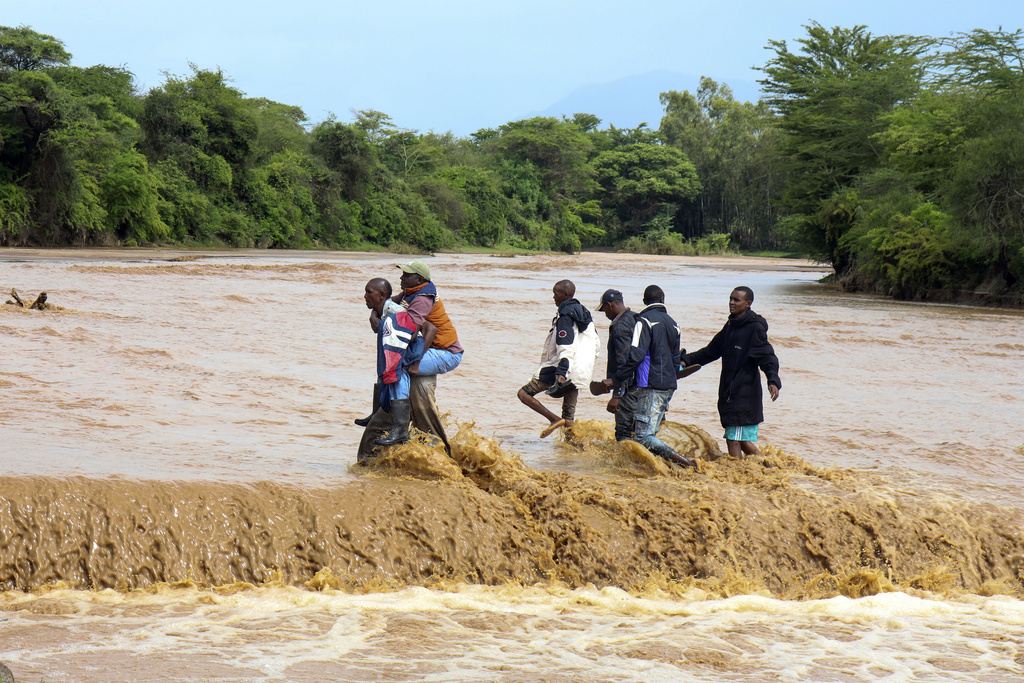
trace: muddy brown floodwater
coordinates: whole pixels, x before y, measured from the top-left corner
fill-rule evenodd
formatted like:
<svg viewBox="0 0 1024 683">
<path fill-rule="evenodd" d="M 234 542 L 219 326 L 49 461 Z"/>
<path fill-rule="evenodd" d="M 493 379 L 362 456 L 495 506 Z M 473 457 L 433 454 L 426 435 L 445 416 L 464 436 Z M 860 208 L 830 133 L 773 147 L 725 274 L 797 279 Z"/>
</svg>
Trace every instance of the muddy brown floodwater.
<svg viewBox="0 0 1024 683">
<path fill-rule="evenodd" d="M 416 441 L 388 452 L 367 468 L 353 464 L 361 431 L 351 421 L 369 412 L 375 352 L 361 290 L 371 276 L 398 281 L 396 265 L 410 257 L 324 253 L 0 250 L 0 288 L 33 297 L 44 289 L 59 310 L 0 309 L 0 656 L 19 681 L 106 681 L 116 669 L 120 680 L 598 680 L 1011 680 L 1024 675 L 1024 505 L 1024 316 L 1021 312 L 907 303 L 844 295 L 817 283 L 825 269 L 803 261 L 741 258 L 439 255 L 426 259 L 467 352 L 459 370 L 438 379 L 437 401 L 447 416 L 454 457 Z M 701 461 L 698 473 L 670 468 L 635 443 L 615 444 L 604 398 L 581 396 L 573 438 L 540 440 L 543 421 L 514 398 L 533 372 L 552 316 L 551 284 L 572 278 L 581 303 L 594 309 L 603 290 L 614 286 L 637 311 L 645 285 L 659 283 L 688 350 L 702 347 L 724 323 L 731 288 L 746 284 L 756 292 L 754 308 L 768 319 L 785 386 L 778 402 L 767 404 L 761 434 L 766 464 L 720 458 L 724 444 L 716 413 L 717 363 L 680 382 L 664 428 L 665 439 Z M 608 321 L 594 312 L 603 341 Z"/>
</svg>

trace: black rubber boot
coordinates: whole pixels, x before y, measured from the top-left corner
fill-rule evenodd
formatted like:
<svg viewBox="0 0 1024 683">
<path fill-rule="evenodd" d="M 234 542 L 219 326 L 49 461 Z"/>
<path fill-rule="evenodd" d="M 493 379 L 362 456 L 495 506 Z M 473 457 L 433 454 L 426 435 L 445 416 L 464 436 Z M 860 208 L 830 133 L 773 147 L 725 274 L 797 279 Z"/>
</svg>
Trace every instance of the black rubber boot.
<svg viewBox="0 0 1024 683">
<path fill-rule="evenodd" d="M 410 437 L 409 431 L 411 415 L 411 405 L 409 399 L 397 399 L 390 402 L 390 412 L 393 424 L 392 428 L 387 436 L 376 439 L 374 443 L 379 446 L 391 446 L 408 442 Z"/>
<path fill-rule="evenodd" d="M 366 427 L 369 423 L 374 415 L 380 407 L 379 401 L 380 393 L 380 384 L 376 382 L 373 386 L 372 410 L 369 416 L 363 418 L 355 419 L 354 422 L 357 426 Z"/>
</svg>

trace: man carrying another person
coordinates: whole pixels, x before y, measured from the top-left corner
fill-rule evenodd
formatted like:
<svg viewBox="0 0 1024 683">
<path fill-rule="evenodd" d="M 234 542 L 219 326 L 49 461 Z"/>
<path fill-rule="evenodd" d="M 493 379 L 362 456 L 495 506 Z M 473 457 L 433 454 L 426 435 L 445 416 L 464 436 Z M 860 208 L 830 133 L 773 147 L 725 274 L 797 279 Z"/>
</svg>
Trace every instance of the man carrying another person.
<svg viewBox="0 0 1024 683">
<path fill-rule="evenodd" d="M 629 350 L 624 361 L 620 363 L 612 378 L 614 382 L 625 382 L 634 376 L 638 391 L 638 401 L 634 416 L 633 439 L 658 456 L 684 467 L 695 467 L 695 462 L 677 453 L 657 438 L 657 434 L 677 385 L 676 373 L 680 366 L 680 334 L 677 324 L 666 312 L 663 290 L 654 284 L 645 289 L 643 300 L 645 307 L 636 317 Z"/>
<path fill-rule="evenodd" d="M 365 428 L 359 447 L 357 459 L 361 462 L 374 455 L 375 447 L 408 441 L 410 419 L 415 428 L 438 437 L 450 455 L 450 450 L 434 398 L 436 379 L 434 375 L 408 376 L 408 364 L 423 355 L 423 340 L 416 338 L 412 316 L 391 299 L 392 287 L 385 278 L 373 278 L 364 288 L 364 302 L 371 311 L 370 324 L 377 336 L 378 370 L 378 383 L 374 386 L 374 413 L 364 421 L 360 420 Z M 387 407 L 380 406 L 386 394 Z M 425 330 L 430 324 L 424 323 Z"/>
<path fill-rule="evenodd" d="M 450 450 L 436 406 L 434 398 L 436 375 L 445 373 L 459 367 L 464 351 L 460 343 L 454 326 L 449 318 L 433 284 L 429 267 L 421 261 L 413 261 L 407 264 L 395 266 L 402 270 L 400 281 L 403 290 L 391 299 L 397 304 L 401 304 L 412 321 L 414 332 L 422 337 L 424 350 L 421 358 L 409 364 L 405 371 L 413 377 L 434 377 L 433 381 L 421 381 L 416 384 L 420 390 L 423 417 L 430 427 L 428 431 L 440 437 L 450 455 Z M 386 437 L 376 438 L 373 443 L 380 446 L 388 446 L 408 441 L 408 433 L 396 425 L 396 429 Z M 375 320 L 371 314 L 371 326 Z"/>
<path fill-rule="evenodd" d="M 599 341 L 590 312 L 575 299 L 575 286 L 570 280 L 561 280 L 552 287 L 554 301 L 558 309 L 544 344 L 540 366 L 531 380 L 518 391 L 518 398 L 525 405 L 549 420 L 549 426 L 540 433 L 542 439 L 561 427 L 572 428 L 578 396 L 578 387 L 589 383 L 598 351 Z M 561 418 L 545 408 L 534 395 L 547 390 L 553 397 L 562 398 Z"/>
</svg>

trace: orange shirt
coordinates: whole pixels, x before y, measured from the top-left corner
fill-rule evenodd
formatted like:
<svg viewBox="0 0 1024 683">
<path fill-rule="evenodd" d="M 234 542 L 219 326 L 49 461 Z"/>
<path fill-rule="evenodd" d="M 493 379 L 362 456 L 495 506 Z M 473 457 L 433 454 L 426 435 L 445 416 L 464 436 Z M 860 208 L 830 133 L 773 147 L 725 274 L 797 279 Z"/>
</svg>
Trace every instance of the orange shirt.
<svg viewBox="0 0 1024 683">
<path fill-rule="evenodd" d="M 424 320 L 433 324 L 437 329 L 431 348 L 447 350 L 453 353 L 459 353 L 463 351 L 453 324 L 447 314 L 443 304 L 436 293 L 436 289 L 430 281 L 415 287 L 403 290 L 403 300 L 408 301 L 408 311 L 419 328 Z M 412 297 L 428 286 L 430 291 Z"/>
</svg>

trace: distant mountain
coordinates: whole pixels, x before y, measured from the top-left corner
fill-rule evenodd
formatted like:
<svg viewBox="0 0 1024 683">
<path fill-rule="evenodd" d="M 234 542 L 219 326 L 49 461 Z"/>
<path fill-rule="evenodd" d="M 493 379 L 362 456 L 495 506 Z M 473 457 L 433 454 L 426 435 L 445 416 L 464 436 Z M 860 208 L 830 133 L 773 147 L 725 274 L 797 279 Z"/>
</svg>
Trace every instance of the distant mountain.
<svg viewBox="0 0 1024 683">
<path fill-rule="evenodd" d="M 676 72 L 658 71 L 636 75 L 605 83 L 585 85 L 541 111 L 533 112 L 524 117 L 549 116 L 560 118 L 563 114 L 570 117 L 575 113 L 590 113 L 602 119 L 602 128 L 613 125 L 619 128 L 633 128 L 646 121 L 649 128 L 655 129 L 659 127 L 664 111 L 659 101 L 660 93 L 671 90 L 696 92 L 700 77 Z M 744 81 L 725 81 L 732 89 L 737 100 L 744 101 L 757 101 L 760 91 L 755 80 Z"/>
</svg>

